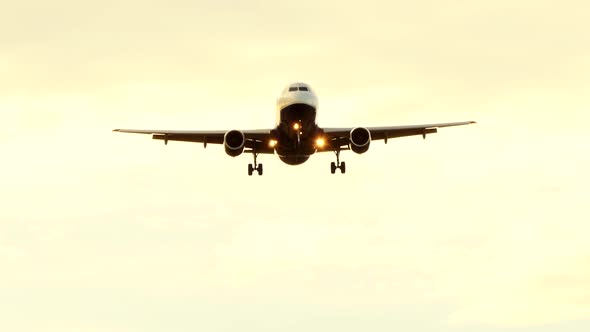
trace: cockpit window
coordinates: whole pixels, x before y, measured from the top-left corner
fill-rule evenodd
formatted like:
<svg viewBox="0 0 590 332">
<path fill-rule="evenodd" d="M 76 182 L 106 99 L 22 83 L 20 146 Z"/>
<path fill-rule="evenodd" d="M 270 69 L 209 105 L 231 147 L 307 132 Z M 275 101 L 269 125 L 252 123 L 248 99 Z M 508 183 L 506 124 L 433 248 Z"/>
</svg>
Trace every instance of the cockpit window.
<svg viewBox="0 0 590 332">
<path fill-rule="evenodd" d="M 297 91 L 297 87 L 289 87 L 289 90 L 287 91 Z"/>
<path fill-rule="evenodd" d="M 310 90 L 306 87 L 299 87 L 299 91 L 308 91 Z"/>
</svg>

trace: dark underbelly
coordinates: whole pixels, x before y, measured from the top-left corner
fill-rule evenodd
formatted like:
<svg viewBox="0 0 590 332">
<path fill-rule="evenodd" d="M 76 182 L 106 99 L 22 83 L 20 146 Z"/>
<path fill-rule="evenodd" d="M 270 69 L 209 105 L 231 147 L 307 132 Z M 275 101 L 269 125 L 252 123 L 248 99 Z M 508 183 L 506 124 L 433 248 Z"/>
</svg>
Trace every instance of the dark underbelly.
<svg viewBox="0 0 590 332">
<path fill-rule="evenodd" d="M 311 124 L 315 124 L 316 116 L 316 109 L 309 105 L 303 104 L 294 104 L 283 108 L 280 112 L 280 122 L 290 124 L 296 122 L 300 122 L 304 126 Z"/>
<path fill-rule="evenodd" d="M 308 160 L 310 156 L 296 155 L 290 155 L 286 156 L 279 156 L 280 160 L 287 164 L 292 165 L 298 165 L 302 164 Z"/>
<path fill-rule="evenodd" d="M 308 160 L 310 155 L 314 154 L 316 151 L 314 143 L 319 130 L 315 122 L 316 116 L 316 109 L 306 104 L 295 104 L 284 108 L 280 113 L 280 123 L 277 129 L 278 143 L 276 147 L 276 151 L 282 161 L 287 164 L 292 165 L 298 165 L 303 163 Z M 293 127 L 295 123 L 300 124 L 300 129 L 296 130 Z"/>
</svg>

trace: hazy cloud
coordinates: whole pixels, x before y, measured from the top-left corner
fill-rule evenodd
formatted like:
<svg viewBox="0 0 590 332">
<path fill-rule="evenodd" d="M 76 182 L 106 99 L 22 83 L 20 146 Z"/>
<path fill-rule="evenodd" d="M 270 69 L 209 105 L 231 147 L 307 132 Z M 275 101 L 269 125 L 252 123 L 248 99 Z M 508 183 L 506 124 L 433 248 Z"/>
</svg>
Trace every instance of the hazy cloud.
<svg viewBox="0 0 590 332">
<path fill-rule="evenodd" d="M 151 331 L 320 330 L 494 331 L 516 328 L 520 331 L 587 331 L 589 318 L 587 195 L 590 161 L 587 154 L 590 62 L 586 3 L 579 1 L 495 1 L 340 2 L 112 1 L 93 3 L 60 0 L 49 3 L 23 1 L 3 5 L 0 14 L 0 201 L 4 202 L 0 214 L 0 311 L 4 313 L 0 327 L 13 331 Z M 330 176 L 327 169 L 333 155 L 318 155 L 299 168 L 288 167 L 272 156 L 262 156 L 266 175 L 257 179 L 244 176 L 248 157 L 228 158 L 220 147 L 178 143 L 165 146 L 146 137 L 111 133 L 117 127 L 200 129 L 262 128 L 274 125 L 274 100 L 283 86 L 293 80 L 312 83 L 320 96 L 320 126 L 376 125 L 477 119 L 478 125 L 443 130 L 424 141 L 418 137 L 373 144 L 366 155 L 345 154 L 350 169 L 346 176 Z"/>
</svg>

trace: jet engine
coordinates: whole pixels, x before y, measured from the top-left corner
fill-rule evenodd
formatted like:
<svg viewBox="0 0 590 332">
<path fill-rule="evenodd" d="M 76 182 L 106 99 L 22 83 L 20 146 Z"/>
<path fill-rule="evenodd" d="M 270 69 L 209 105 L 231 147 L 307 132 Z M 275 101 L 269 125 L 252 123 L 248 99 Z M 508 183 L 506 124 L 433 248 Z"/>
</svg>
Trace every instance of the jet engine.
<svg viewBox="0 0 590 332">
<path fill-rule="evenodd" d="M 244 133 L 238 130 L 229 130 L 224 136 L 224 144 L 225 152 L 230 156 L 234 157 L 239 156 L 243 152 L 245 144 L 246 139 Z"/>
<path fill-rule="evenodd" d="M 371 140 L 371 134 L 369 130 L 361 127 L 358 127 L 351 130 L 350 135 L 350 149 L 354 152 L 358 154 L 364 153 L 368 151 Z"/>
</svg>

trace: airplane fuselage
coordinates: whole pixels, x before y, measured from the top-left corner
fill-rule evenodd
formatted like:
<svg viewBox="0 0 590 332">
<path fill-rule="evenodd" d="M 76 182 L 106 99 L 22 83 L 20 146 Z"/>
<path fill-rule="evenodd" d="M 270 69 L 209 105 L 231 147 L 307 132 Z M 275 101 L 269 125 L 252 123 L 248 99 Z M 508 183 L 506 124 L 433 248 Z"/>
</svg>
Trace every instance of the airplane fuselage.
<svg viewBox="0 0 590 332">
<path fill-rule="evenodd" d="M 309 85 L 302 83 L 293 83 L 283 90 L 281 95 L 277 100 L 277 120 L 276 127 L 272 133 L 276 140 L 275 151 L 281 160 L 286 163 L 292 165 L 296 165 L 301 164 L 308 160 L 311 155 L 315 153 L 318 147 L 317 138 L 321 136 L 322 131 L 318 126 L 316 122 L 316 116 L 318 104 L 318 98 Z"/>
</svg>

